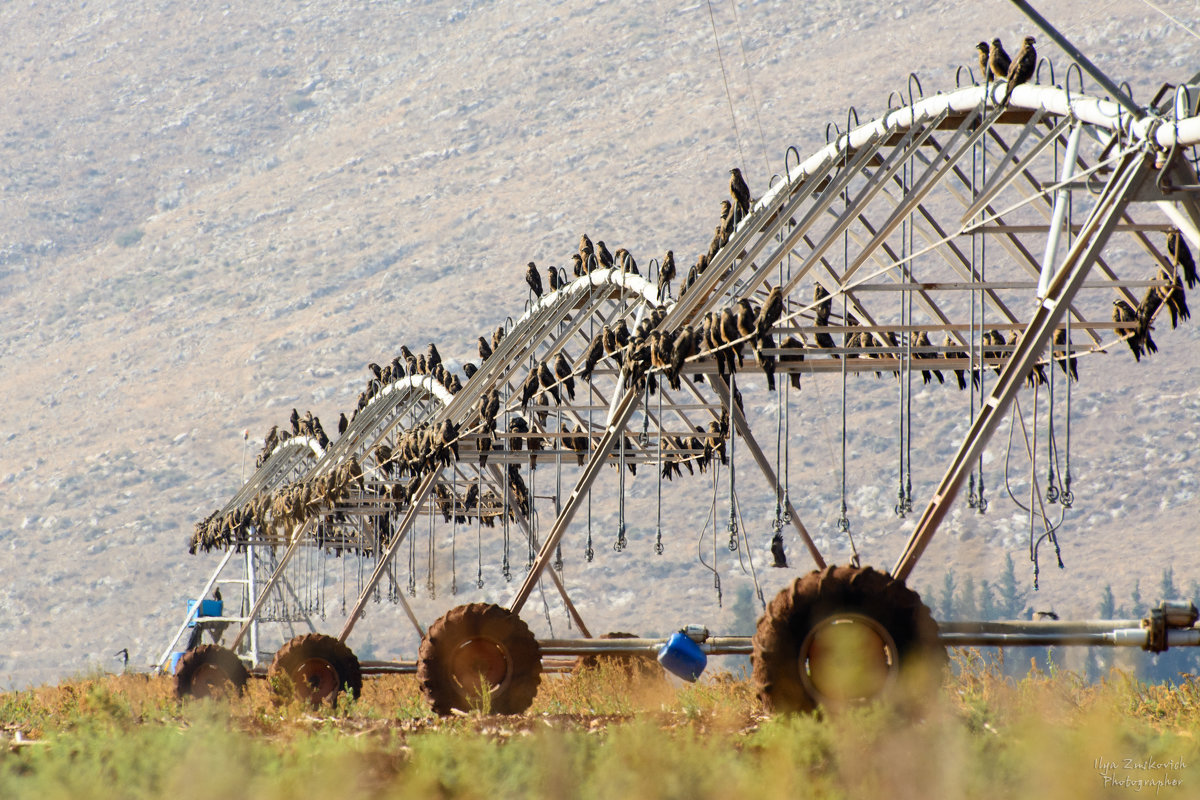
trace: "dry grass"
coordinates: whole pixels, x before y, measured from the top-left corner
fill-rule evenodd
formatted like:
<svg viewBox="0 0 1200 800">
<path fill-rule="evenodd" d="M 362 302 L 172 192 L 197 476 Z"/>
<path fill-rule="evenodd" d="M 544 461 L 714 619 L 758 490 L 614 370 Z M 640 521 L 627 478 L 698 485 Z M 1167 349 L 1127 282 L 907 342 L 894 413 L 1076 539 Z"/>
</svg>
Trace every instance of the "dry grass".
<svg viewBox="0 0 1200 800">
<path fill-rule="evenodd" d="M 281 697 L 266 681 L 252 681 L 245 695 L 227 704 L 174 701 L 170 679 L 137 675 L 98 676 L 0 696 L 0 729 L 13 745 L 0 752 L 0 797 L 312 796 L 415 797 L 778 797 L 803 795 L 817 797 L 1119 797 L 1138 788 L 1157 791 L 1159 797 L 1194 797 L 1199 781 L 1200 688 L 1190 679 L 1176 687 L 1146 686 L 1117 671 L 1099 684 L 1088 685 L 1069 673 L 1032 672 L 1017 682 L 973 654 L 958 654 L 945 691 L 916 719 L 877 705 L 830 717 L 765 714 L 747 681 L 725 675 L 682 687 L 657 677 L 635 678 L 615 667 L 547 677 L 532 709 L 520 717 L 471 714 L 441 719 L 431 716 L 412 675 L 368 679 L 360 699 L 317 710 Z"/>
</svg>

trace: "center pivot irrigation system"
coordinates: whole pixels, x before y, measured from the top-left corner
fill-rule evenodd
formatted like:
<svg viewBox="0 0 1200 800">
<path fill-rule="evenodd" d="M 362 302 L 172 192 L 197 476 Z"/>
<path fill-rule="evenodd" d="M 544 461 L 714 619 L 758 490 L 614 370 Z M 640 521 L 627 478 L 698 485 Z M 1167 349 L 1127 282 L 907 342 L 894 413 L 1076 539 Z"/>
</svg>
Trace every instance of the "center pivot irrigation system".
<svg viewBox="0 0 1200 800">
<path fill-rule="evenodd" d="M 156 664 L 174 670 L 181 697 L 241 687 L 254 669 L 289 677 L 302 695 L 318 700 L 361 689 L 363 673 L 413 668 L 437 713 L 483 705 L 497 712 L 520 713 L 533 701 L 544 669 L 571 656 L 634 655 L 751 654 L 758 693 L 774 709 L 805 709 L 877 696 L 944 662 L 946 645 L 1125 645 L 1151 650 L 1200 645 L 1196 611 L 1190 602 L 1164 602 L 1146 620 L 938 623 L 906 581 L 956 497 L 979 509 L 987 503 L 981 461 L 984 446 L 1022 393 L 1050 398 L 1042 413 L 1068 431 L 1029 441 L 1032 545 L 1056 546 L 1054 517 L 1073 502 L 1068 459 L 1072 376 L 1088 354 L 1153 350 L 1151 330 L 1166 336 L 1165 315 L 1182 313 L 1184 283 L 1196 279 L 1186 251 L 1200 247 L 1197 86 L 1166 86 L 1146 107 L 1106 82 L 1109 99 L 1086 94 L 1081 73 L 1073 66 L 1060 86 L 1049 73 L 1016 88 L 970 75 L 955 91 L 922 98 L 918 81 L 877 120 L 830 129 L 827 145 L 805 160 L 790 150 L 783 174 L 728 227 L 708 262 L 675 281 L 655 262 L 643 278 L 622 253 L 612 262 L 585 249 L 576 278 L 564 277 L 494 336 L 494 350 L 462 384 L 433 369 L 395 369 L 331 444 L 300 435 L 280 443 L 234 497 L 198 529 L 193 547 L 226 551 Z M 617 507 L 617 550 L 625 544 L 627 477 L 640 468 L 660 499 L 663 475 L 679 474 L 672 491 L 729 492 L 729 549 L 753 552 L 735 495 L 736 479 L 762 481 L 774 500 L 775 558 L 789 542 L 816 566 L 770 600 L 753 636 L 716 637 L 697 627 L 671 639 L 593 637 L 563 578 L 563 542 L 593 558 L 592 514 Z M 842 418 L 842 546 L 853 543 L 845 516 L 845 412 L 850 373 L 895 374 L 900 439 L 910 442 L 912 392 L 944 392 L 946 419 L 971 418 L 970 430 L 933 490 L 898 560 L 886 571 L 859 564 L 830 566 L 791 501 L 785 470 L 763 450 L 750 423 L 771 428 L 785 449 L 803 446 L 786 433 L 801 378 L 840 386 Z M 366 607 L 384 597 L 403 611 L 422 640 L 415 664 L 360 663 L 347 643 Z M 480 602 L 456 606 L 426 625 L 406 598 L 437 590 L 438 564 L 454 595 L 464 571 L 475 593 L 514 589 L 504 605 Z M 536 592 L 544 609 L 560 603 L 578 637 L 537 639 L 520 616 Z M 745 413 L 739 384 L 761 386 L 760 369 L 771 386 L 756 399 L 777 413 Z M 912 476 L 902 456 L 896 511 L 912 509 Z M 484 582 L 484 555 L 502 554 L 504 581 Z M 328 606 L 329 586 L 341 587 L 342 609 Z M 222 586 L 233 614 L 209 599 Z M 342 629 L 322 634 L 318 625 L 332 616 Z M 661 498 L 655 550 L 662 551 Z"/>
</svg>

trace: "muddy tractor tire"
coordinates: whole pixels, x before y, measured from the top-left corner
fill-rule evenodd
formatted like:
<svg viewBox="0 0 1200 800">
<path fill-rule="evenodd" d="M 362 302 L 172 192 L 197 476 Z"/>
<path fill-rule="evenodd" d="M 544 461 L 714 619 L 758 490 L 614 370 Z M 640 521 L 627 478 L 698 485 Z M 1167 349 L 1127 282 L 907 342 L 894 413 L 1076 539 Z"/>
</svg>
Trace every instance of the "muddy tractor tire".
<svg viewBox="0 0 1200 800">
<path fill-rule="evenodd" d="M 936 691 L 945 668 L 947 654 L 938 639 L 938 627 L 917 593 L 889 575 L 869 567 L 830 566 L 797 579 L 772 599 L 753 636 L 753 678 L 759 698 L 769 710 L 804 713 L 820 706 L 835 710 L 879 699 L 919 703 Z"/>
<path fill-rule="evenodd" d="M 362 687 L 362 677 L 358 659 L 346 645 L 335 637 L 322 634 L 311 633 L 294 637 L 281 647 L 274 657 L 268 673 L 271 678 L 290 681 L 295 696 L 315 706 L 327 702 L 333 703 L 341 691 L 349 691 L 353 697 L 358 698 Z"/>
<path fill-rule="evenodd" d="M 520 617 L 504 608 L 493 604 L 474 603 L 453 608 L 430 626 L 421 644 L 418 656 L 417 675 L 422 691 L 435 713 L 445 716 L 457 709 L 463 711 L 484 710 L 500 714 L 520 714 L 530 706 L 539 688 L 542 668 L 539 646 L 533 634 Z"/>
<path fill-rule="evenodd" d="M 250 676 L 248 671 L 236 654 L 227 648 L 211 644 L 199 646 L 186 652 L 179 660 L 175 674 L 175 691 L 177 698 L 205 698 L 218 699 L 241 695 Z"/>
</svg>

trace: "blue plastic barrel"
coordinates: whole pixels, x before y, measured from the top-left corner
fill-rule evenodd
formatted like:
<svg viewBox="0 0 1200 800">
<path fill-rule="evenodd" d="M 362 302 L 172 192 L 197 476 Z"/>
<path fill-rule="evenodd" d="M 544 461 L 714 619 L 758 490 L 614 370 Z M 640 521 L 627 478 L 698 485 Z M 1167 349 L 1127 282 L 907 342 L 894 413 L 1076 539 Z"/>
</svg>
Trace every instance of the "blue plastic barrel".
<svg viewBox="0 0 1200 800">
<path fill-rule="evenodd" d="M 205 599 L 201 601 L 199 612 L 196 617 L 218 617 L 222 616 L 223 608 L 223 601 L 219 601 L 214 599 Z M 197 603 L 194 599 L 188 599 L 187 604 L 189 614 Z M 188 627 L 194 627 L 195 623 L 193 620 Z"/>
<path fill-rule="evenodd" d="M 657 658 L 661 665 L 670 672 L 687 681 L 692 682 L 698 679 L 706 667 L 707 663 L 707 656 L 696 643 L 682 632 L 676 632 L 670 637 L 665 645 L 659 650 Z"/>
<path fill-rule="evenodd" d="M 180 659 L 186 654 L 184 652 L 176 651 L 171 653 L 169 664 L 168 674 L 173 675 L 176 673 Z"/>
</svg>

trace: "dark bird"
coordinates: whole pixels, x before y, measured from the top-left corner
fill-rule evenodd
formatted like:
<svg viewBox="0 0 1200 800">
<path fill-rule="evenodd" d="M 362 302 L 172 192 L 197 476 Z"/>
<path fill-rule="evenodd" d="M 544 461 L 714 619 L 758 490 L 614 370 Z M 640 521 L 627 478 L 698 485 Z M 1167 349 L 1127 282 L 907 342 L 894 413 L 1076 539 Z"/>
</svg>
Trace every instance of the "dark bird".
<svg viewBox="0 0 1200 800">
<path fill-rule="evenodd" d="M 1043 365 L 1039 363 L 1036 363 L 1027 378 L 1029 385 L 1045 385 L 1047 381 L 1047 377 Z M 1012 330 L 1009 335 L 1008 344 L 1014 347 L 1013 353 L 1020 342 L 1022 336 L 1022 332 L 1017 330 Z"/>
<path fill-rule="evenodd" d="M 664 257 L 659 270 L 659 292 L 658 296 L 660 301 L 666 296 L 667 289 L 676 277 L 676 266 L 672 249 L 668 250 Z"/>
<path fill-rule="evenodd" d="M 535 262 L 531 261 L 527 265 L 525 278 L 528 285 L 535 296 L 540 298 L 543 292 L 543 288 L 539 274 Z"/>
<path fill-rule="evenodd" d="M 564 285 L 564 281 L 558 269 L 554 266 L 547 266 L 546 271 L 549 285 L 551 292 L 556 291 Z"/>
<path fill-rule="evenodd" d="M 989 56 L 988 65 L 992 80 L 1006 80 L 1011 64 L 1011 60 L 1007 53 L 1004 49 L 999 38 L 995 38 L 992 42 Z"/>
<path fill-rule="evenodd" d="M 780 355 L 779 360 L 785 363 L 795 363 L 804 361 L 804 343 L 799 339 L 794 336 L 790 336 L 782 343 L 782 349 L 786 351 L 794 351 L 792 352 L 786 352 Z M 797 390 L 801 390 L 801 374 L 799 370 L 789 371 L 789 379 L 793 388 Z"/>
<path fill-rule="evenodd" d="M 760 310 L 756 324 L 756 333 L 760 338 L 766 336 L 770 331 L 773 325 L 781 318 L 783 311 L 782 287 L 777 286 L 770 289 L 766 298 Z"/>
<path fill-rule="evenodd" d="M 368 364 L 368 368 L 372 373 L 376 379 L 382 379 L 382 374 L 380 365 L 373 362 Z"/>
<path fill-rule="evenodd" d="M 980 69 L 981 80 L 986 83 L 990 81 L 989 60 L 990 48 L 986 42 L 981 41 L 975 46 L 979 54 L 978 58 L 978 62 Z"/>
<path fill-rule="evenodd" d="M 526 420 L 520 416 L 515 416 L 510 420 L 508 431 L 511 434 L 528 434 L 530 429 Z M 523 445 L 523 439 L 519 436 L 510 438 L 510 449 L 516 451 L 522 450 Z"/>
<path fill-rule="evenodd" d="M 636 261 L 630 252 L 624 248 L 619 248 L 614 255 L 616 266 L 623 272 L 640 276 L 640 273 Z"/>
<path fill-rule="evenodd" d="M 535 368 L 531 369 L 522 387 L 521 405 L 524 409 L 538 392 L 539 387 L 538 370 Z"/>
<path fill-rule="evenodd" d="M 430 342 L 428 346 L 426 362 L 428 369 L 432 372 L 435 368 L 437 366 L 442 364 L 442 359 L 434 343 Z"/>
<path fill-rule="evenodd" d="M 1146 349 L 1136 327 L 1115 327 L 1115 333 L 1119 336 L 1125 338 L 1131 350 L 1135 356 L 1135 360 L 1139 362 Z M 1136 323 L 1137 319 L 1136 312 L 1127 302 L 1121 299 L 1115 299 L 1113 303 L 1112 319 L 1114 323 Z"/>
<path fill-rule="evenodd" d="M 1186 292 L 1183 285 L 1182 276 L 1178 273 L 1172 276 L 1164 270 L 1159 271 L 1159 279 L 1169 282 L 1169 286 L 1157 287 L 1157 291 L 1161 300 L 1167 307 L 1171 316 L 1172 329 L 1176 329 L 1178 321 L 1187 321 L 1190 317 L 1190 311 L 1186 299 Z"/>
<path fill-rule="evenodd" d="M 493 351 L 487 341 L 483 336 L 478 336 L 478 352 L 481 360 L 481 364 L 487 361 L 487 359 L 491 357 Z"/>
<path fill-rule="evenodd" d="M 1193 289 L 1200 280 L 1192 254 L 1186 241 L 1181 235 L 1179 229 L 1173 229 L 1167 235 L 1167 250 L 1172 264 L 1176 266 L 1177 270 L 1181 271 L 1188 288 Z"/>
<path fill-rule="evenodd" d="M 945 380 L 940 370 L 926 370 L 922 369 L 923 384 L 928 384 L 933 376 L 936 376 L 940 384 L 944 384 Z M 918 334 L 914 342 L 914 347 L 921 348 L 927 348 L 932 346 L 927 332 L 921 330 Z M 936 355 L 932 353 L 913 353 L 913 359 L 927 359 L 936 358 Z"/>
<path fill-rule="evenodd" d="M 577 278 L 582 277 L 585 273 L 584 264 L 581 256 L 578 252 L 571 255 L 572 263 L 572 272 L 574 277 Z"/>
<path fill-rule="evenodd" d="M 773 559 L 772 567 L 777 568 L 787 568 L 788 566 L 786 555 L 783 542 L 783 537 L 781 532 L 776 532 L 772 538 L 770 548 Z"/>
<path fill-rule="evenodd" d="M 698 352 L 698 347 L 695 330 L 691 325 L 685 325 L 675 338 L 672 344 L 669 366 L 667 372 L 668 382 L 673 389 L 677 390 L 681 389 L 680 374 L 686 360 Z"/>
<path fill-rule="evenodd" d="M 1001 105 L 1005 107 L 1009 104 L 1013 90 L 1018 86 L 1027 82 L 1033 77 L 1037 63 L 1037 54 L 1034 45 L 1035 39 L 1031 36 L 1026 36 L 1016 57 L 1011 62 L 1007 75 L 1007 85 L 1004 99 Z"/>
<path fill-rule="evenodd" d="M 1059 361 L 1060 367 L 1065 375 L 1068 374 L 1072 380 L 1078 381 L 1077 362 L 1077 358 L 1072 355 L 1068 359 L 1066 350 L 1054 350 L 1053 353 L 1054 358 Z M 1056 332 L 1054 338 L 1054 344 L 1058 346 L 1064 346 L 1067 344 L 1065 328 L 1059 328 Z"/>
<path fill-rule="evenodd" d="M 553 397 L 556 404 L 561 404 L 561 399 L 559 389 L 553 374 L 545 361 L 542 361 L 538 366 L 538 379 L 542 389 L 548 390 Z"/>
<path fill-rule="evenodd" d="M 463 371 L 467 379 L 470 380 L 478 370 L 478 367 L 472 362 L 466 362 L 463 366 Z"/>
<path fill-rule="evenodd" d="M 595 249 L 590 239 L 586 234 L 581 234 L 578 253 L 581 259 L 582 268 L 585 273 L 590 272 L 593 268 L 593 263 L 595 260 Z"/>
<path fill-rule="evenodd" d="M 730 169 L 730 191 L 735 203 L 736 220 L 740 221 L 749 211 L 751 200 L 750 191 L 739 168 Z"/>
<path fill-rule="evenodd" d="M 768 390 L 774 391 L 776 387 L 775 380 L 775 373 L 777 361 L 775 356 L 764 352 L 764 349 L 775 349 L 775 343 L 772 336 L 768 334 L 755 341 L 755 352 L 756 358 L 766 377 Z"/>
<path fill-rule="evenodd" d="M 959 351 L 955 351 L 948 349 L 955 344 L 951 335 L 947 332 L 942 345 L 947 349 L 944 355 L 948 358 L 967 358 L 966 352 Z M 959 389 L 964 391 L 967 387 L 966 372 L 964 368 L 956 368 L 955 372 Z"/>
<path fill-rule="evenodd" d="M 401 362 L 399 357 L 394 357 L 390 364 L 392 371 L 393 380 L 398 380 L 406 376 L 405 370 Z"/>
<path fill-rule="evenodd" d="M 491 341 L 491 345 L 493 352 L 497 349 L 500 343 L 505 336 L 505 330 L 503 325 L 497 327 L 492 336 Z"/>
<path fill-rule="evenodd" d="M 298 435 L 300 431 L 299 423 L 300 421 L 300 417 L 297 409 L 293 407 L 289 419 L 293 435 Z"/>
<path fill-rule="evenodd" d="M 606 246 L 603 240 L 598 240 L 595 246 L 595 254 L 600 267 L 611 269 L 614 265 L 614 258 Z"/>
<path fill-rule="evenodd" d="M 338 426 L 338 431 L 339 435 L 344 434 L 348 427 L 349 423 L 344 412 L 342 412 L 339 417 Z"/>
<path fill-rule="evenodd" d="M 580 377 L 584 379 L 589 379 L 597 363 L 604 354 L 604 341 L 603 332 L 592 341 L 585 355 L 584 367 L 580 373 Z"/>
<path fill-rule="evenodd" d="M 573 401 L 575 398 L 575 383 L 572 370 L 568 360 L 561 350 L 556 356 L 554 368 L 555 375 L 559 383 L 565 388 L 568 398 Z"/>
</svg>

